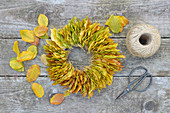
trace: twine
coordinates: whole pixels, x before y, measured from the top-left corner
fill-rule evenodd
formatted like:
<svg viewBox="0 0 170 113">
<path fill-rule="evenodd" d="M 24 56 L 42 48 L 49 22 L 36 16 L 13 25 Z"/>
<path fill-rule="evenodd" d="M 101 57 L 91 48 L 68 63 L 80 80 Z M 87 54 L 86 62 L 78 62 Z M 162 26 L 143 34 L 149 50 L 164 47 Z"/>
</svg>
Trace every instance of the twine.
<svg viewBox="0 0 170 113">
<path fill-rule="evenodd" d="M 153 26 L 146 24 L 139 24 L 135 26 L 128 32 L 126 40 L 126 44 L 128 49 L 131 53 L 132 54 L 135 56 L 142 57 L 146 57 L 144 58 L 151 56 L 156 53 L 156 52 L 159 48 L 161 43 L 161 38 L 158 30 Z"/>
</svg>

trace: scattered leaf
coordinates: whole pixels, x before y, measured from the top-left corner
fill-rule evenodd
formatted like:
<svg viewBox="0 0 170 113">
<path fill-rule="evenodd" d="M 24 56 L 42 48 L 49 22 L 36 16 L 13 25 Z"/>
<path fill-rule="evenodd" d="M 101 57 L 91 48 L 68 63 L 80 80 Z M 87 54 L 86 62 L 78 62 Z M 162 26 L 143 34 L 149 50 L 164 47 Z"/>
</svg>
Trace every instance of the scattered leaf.
<svg viewBox="0 0 170 113">
<path fill-rule="evenodd" d="M 55 94 L 55 96 L 54 94 L 50 100 L 50 103 L 56 105 L 58 105 L 62 103 L 64 99 L 64 94 Z"/>
<path fill-rule="evenodd" d="M 38 22 L 40 26 L 48 26 L 48 19 L 45 15 L 41 14 L 40 14 L 38 18 Z"/>
<path fill-rule="evenodd" d="M 41 72 L 40 68 L 38 64 L 35 64 L 33 65 L 28 69 L 27 74 L 27 80 L 29 83 L 35 81 L 39 76 Z"/>
<path fill-rule="evenodd" d="M 41 57 L 41 62 L 45 65 L 49 64 L 48 63 L 46 59 L 46 54 L 42 54 Z"/>
<path fill-rule="evenodd" d="M 34 59 L 37 55 L 37 47 L 35 45 L 31 45 L 31 46 L 27 48 L 27 51 L 30 51 L 34 53 L 33 57 L 31 58 Z"/>
<path fill-rule="evenodd" d="M 65 91 L 65 93 L 64 97 L 71 95 L 70 94 L 70 92 L 69 91 Z"/>
<path fill-rule="evenodd" d="M 45 39 L 49 39 L 49 37 L 47 33 L 43 36 L 41 36 L 38 38 Z"/>
<path fill-rule="evenodd" d="M 37 97 L 42 98 L 44 95 L 44 90 L 42 86 L 40 84 L 36 83 L 32 83 L 31 87 L 32 86 L 33 93 L 34 92 Z"/>
<path fill-rule="evenodd" d="M 105 24 L 106 25 L 108 25 L 112 32 L 115 33 L 119 33 L 122 28 L 121 24 L 118 17 L 113 15 L 111 15 L 109 19 Z"/>
<path fill-rule="evenodd" d="M 43 36 L 47 33 L 48 29 L 47 27 L 43 26 L 38 26 L 34 28 L 34 32 L 37 37 Z"/>
<path fill-rule="evenodd" d="M 19 72 L 24 72 L 24 67 L 20 68 L 22 69 L 13 69 Z"/>
<path fill-rule="evenodd" d="M 33 31 L 29 30 L 20 30 L 21 37 L 23 41 L 28 42 L 34 42 L 34 35 Z"/>
<path fill-rule="evenodd" d="M 24 51 L 20 53 L 18 57 L 17 55 L 17 61 L 20 62 L 27 61 L 28 60 L 32 60 L 33 56 L 34 58 L 34 53 L 30 51 Z"/>
<path fill-rule="evenodd" d="M 114 33 L 118 33 L 123 31 L 123 27 L 129 23 L 129 21 L 123 16 L 117 16 L 111 15 L 109 19 L 106 21 L 105 25 L 108 25 L 112 32 Z"/>
<path fill-rule="evenodd" d="M 119 19 L 122 25 L 122 26 L 126 26 L 129 22 L 129 20 L 123 16 L 118 16 Z"/>
<path fill-rule="evenodd" d="M 20 52 L 19 51 L 18 45 L 18 41 L 15 41 L 13 45 L 13 50 L 17 55 L 18 56 Z"/>
<path fill-rule="evenodd" d="M 118 16 L 119 19 L 122 26 L 122 29 L 119 31 L 122 32 L 124 27 L 125 26 L 130 22 L 127 20 L 128 19 L 123 16 Z"/>
<path fill-rule="evenodd" d="M 18 62 L 14 56 L 12 59 L 11 57 L 9 64 L 11 67 L 13 69 L 20 72 L 24 71 L 24 67 L 22 62 Z"/>
<path fill-rule="evenodd" d="M 37 46 L 39 42 L 39 38 L 36 36 L 34 36 L 34 42 L 31 42 L 31 44 Z"/>
</svg>

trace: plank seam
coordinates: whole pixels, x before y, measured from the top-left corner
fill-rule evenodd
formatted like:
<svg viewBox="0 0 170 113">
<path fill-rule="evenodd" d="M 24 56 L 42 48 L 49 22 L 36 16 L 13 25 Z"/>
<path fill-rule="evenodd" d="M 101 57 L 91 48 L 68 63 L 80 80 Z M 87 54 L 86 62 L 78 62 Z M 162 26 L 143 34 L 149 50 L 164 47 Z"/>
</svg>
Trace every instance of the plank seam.
<svg viewBox="0 0 170 113">
<path fill-rule="evenodd" d="M 18 75 L 20 76 L 12 75 L 0 75 L 0 77 L 27 77 L 24 75 Z M 152 76 L 153 78 L 158 77 L 162 78 L 163 77 L 170 77 L 170 76 Z M 48 75 L 41 75 L 38 77 L 48 77 Z M 125 78 L 129 76 L 112 76 L 115 77 L 125 77 Z M 139 76 L 130 76 L 133 77 L 141 77 Z"/>
<path fill-rule="evenodd" d="M 12 38 L 0 38 L 0 40 L 13 39 L 13 40 L 16 39 L 21 39 L 21 37 L 16 37 Z M 111 38 L 118 39 L 123 39 L 127 37 L 109 37 Z M 170 37 L 160 37 L 163 39 L 170 39 Z M 51 39 L 51 38 L 52 37 L 48 38 Z"/>
</svg>

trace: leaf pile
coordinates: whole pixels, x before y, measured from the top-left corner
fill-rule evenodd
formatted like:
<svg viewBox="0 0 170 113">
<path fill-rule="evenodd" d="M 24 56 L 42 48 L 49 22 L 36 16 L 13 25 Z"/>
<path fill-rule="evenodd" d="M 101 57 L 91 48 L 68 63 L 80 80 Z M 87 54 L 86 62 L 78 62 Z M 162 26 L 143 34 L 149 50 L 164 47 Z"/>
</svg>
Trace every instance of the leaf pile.
<svg viewBox="0 0 170 113">
<path fill-rule="evenodd" d="M 48 45 L 46 45 L 43 47 L 46 53 L 47 53 L 46 58 L 49 68 L 48 66 L 47 70 L 49 73 L 49 78 L 53 81 L 53 85 L 59 84 L 66 87 L 63 87 L 69 89 L 65 92 L 65 96 L 67 96 L 71 93 L 76 93 L 76 94 L 80 91 L 84 98 L 87 94 L 89 98 L 93 96 L 93 92 L 96 88 L 99 92 L 104 88 L 106 88 L 106 85 L 112 85 L 113 75 L 117 70 L 117 72 L 121 71 L 122 66 L 121 65 L 120 58 L 125 58 L 125 56 L 121 54 L 117 48 L 118 43 L 114 43 L 112 39 L 108 37 L 112 35 L 109 32 L 109 28 L 103 27 L 102 25 L 101 27 L 99 23 L 93 23 L 89 21 L 88 17 L 87 17 L 81 21 L 79 19 L 73 18 L 71 20 L 66 26 L 61 29 L 57 29 L 55 28 L 51 29 L 51 41 L 46 40 Z M 92 53 L 92 61 L 90 65 L 86 67 L 83 71 L 76 69 L 73 66 L 67 59 L 68 56 L 72 47 L 73 46 L 78 46 L 87 50 L 89 55 L 91 51 Z"/>
<path fill-rule="evenodd" d="M 15 57 L 11 58 L 9 64 L 11 67 L 13 69 L 20 72 L 24 71 L 24 66 L 22 62 L 29 60 L 30 60 L 34 59 L 37 55 L 37 46 L 39 42 L 39 38 L 46 39 L 48 39 L 49 38 L 47 33 L 48 29 L 47 27 L 48 23 L 48 19 L 45 15 L 41 14 L 40 14 L 38 18 L 38 20 L 39 26 L 35 27 L 34 30 L 20 30 L 21 37 L 23 41 L 28 42 L 32 45 L 27 48 L 27 51 L 23 51 L 20 53 L 18 46 L 18 41 L 15 41 L 13 46 L 13 50 L 17 55 L 17 57 Z M 29 83 L 35 81 L 39 76 L 41 72 L 40 68 L 38 64 L 34 64 L 28 69 L 27 74 L 27 80 Z M 42 86 L 40 84 L 36 83 L 32 83 L 32 89 L 36 96 L 40 98 L 42 98 L 44 94 L 44 90 Z"/>
<path fill-rule="evenodd" d="M 40 14 L 38 18 L 38 20 L 39 26 L 35 27 L 34 30 L 20 30 L 21 37 L 23 41 L 28 42 L 34 45 L 38 45 L 39 41 L 39 38 L 44 39 L 48 39 L 49 37 L 47 33 L 48 29 L 48 19 L 45 15 L 41 14 Z"/>
<path fill-rule="evenodd" d="M 34 59 L 37 55 L 37 49 L 36 45 L 37 46 L 39 42 L 39 38 L 46 39 L 50 38 L 49 37 L 47 33 L 48 29 L 48 19 L 45 15 L 41 14 L 40 14 L 38 18 L 38 20 L 39 26 L 35 27 L 34 30 L 20 30 L 21 37 L 23 41 L 28 42 L 32 44 L 31 46 L 27 48 L 27 51 L 24 51 L 20 53 L 18 46 L 18 41 L 15 41 L 13 46 L 13 50 L 17 55 L 17 57 L 15 57 L 11 58 L 9 64 L 11 68 L 17 71 L 22 72 L 24 71 L 24 66 L 22 62 Z"/>
<path fill-rule="evenodd" d="M 22 72 L 24 71 L 24 66 L 22 62 L 29 60 L 30 60 L 34 59 L 37 55 L 37 47 L 35 45 L 31 45 L 31 46 L 27 48 L 27 51 L 23 51 L 20 53 L 18 46 L 18 41 L 15 41 L 13 46 L 13 50 L 17 55 L 17 57 L 15 57 L 11 58 L 9 64 L 11 67 L 13 69 L 17 71 Z"/>
</svg>

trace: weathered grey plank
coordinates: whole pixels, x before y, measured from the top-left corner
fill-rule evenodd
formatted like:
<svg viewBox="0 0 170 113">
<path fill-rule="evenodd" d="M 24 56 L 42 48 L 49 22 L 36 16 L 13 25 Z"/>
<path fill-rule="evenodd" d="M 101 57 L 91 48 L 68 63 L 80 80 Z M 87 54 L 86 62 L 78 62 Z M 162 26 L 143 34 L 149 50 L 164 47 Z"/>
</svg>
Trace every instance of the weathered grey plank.
<svg viewBox="0 0 170 113">
<path fill-rule="evenodd" d="M 133 91 L 123 97 L 122 99 L 115 101 L 115 99 L 127 85 L 127 78 L 116 77 L 113 84 L 102 90 L 100 94 L 95 90 L 94 95 L 91 99 L 84 98 L 79 94 L 71 94 L 70 96 L 66 97 L 62 104 L 55 106 L 49 103 L 50 96 L 55 93 L 64 93 L 65 90 L 58 86 L 52 86 L 50 80 L 46 78 L 39 77 L 36 81 L 44 87 L 45 93 L 44 97 L 42 99 L 38 99 L 33 93 L 31 89 L 31 84 L 27 83 L 25 77 L 0 77 L 0 112 L 14 112 L 18 113 L 22 112 L 29 112 L 27 113 L 34 112 L 38 113 L 40 112 L 44 113 L 48 112 L 63 113 L 142 113 L 168 113 L 170 110 L 170 88 L 169 90 L 170 82 L 170 77 L 154 77 L 152 86 L 148 90 L 144 92 L 137 92 Z M 147 84 L 148 80 L 143 83 Z"/>
<path fill-rule="evenodd" d="M 157 52 L 156 54 L 151 57 L 147 58 L 140 58 L 132 56 L 126 48 L 125 39 L 115 39 L 115 42 L 118 42 L 119 44 L 118 48 L 123 52 L 126 57 L 126 59 L 123 59 L 122 62 L 125 67 L 123 69 L 120 73 L 116 74 L 116 76 L 128 76 L 128 73 L 134 68 L 138 66 L 142 66 L 146 67 L 153 76 L 170 76 L 170 62 L 170 40 L 168 39 L 162 39 L 162 43 L 160 48 Z M 16 55 L 13 51 L 12 47 L 15 40 L 7 39 L 0 39 L 0 67 L 1 71 L 0 72 L 0 76 L 7 75 L 15 76 L 16 75 L 20 76 L 21 75 L 25 75 L 26 72 L 22 73 L 18 72 L 15 71 L 10 68 L 9 63 L 10 58 L 15 57 L 16 57 Z M 31 65 L 35 64 L 39 64 L 41 68 L 41 75 L 47 75 L 46 68 L 42 63 L 40 59 L 41 54 L 43 54 L 44 53 L 43 46 L 47 42 L 44 40 L 40 40 L 40 44 L 38 46 L 38 53 L 37 57 L 33 60 L 24 62 L 25 67 L 26 71 Z M 74 66 L 83 67 L 84 65 L 88 65 L 88 60 L 89 56 L 84 53 L 82 55 L 82 50 L 76 49 L 74 52 L 74 49 L 70 57 L 70 60 L 73 62 Z M 26 50 L 30 45 L 30 44 L 25 42 L 20 39 L 15 39 L 19 41 L 19 45 L 20 51 Z"/>
<path fill-rule="evenodd" d="M 97 21 L 104 25 L 104 24 L 111 14 L 120 15 L 127 17 L 130 21 L 129 25 L 126 26 L 123 32 L 119 34 L 113 36 L 121 37 L 125 37 L 130 28 L 135 25 L 141 23 L 145 23 L 153 25 L 160 31 L 162 37 L 170 37 L 169 27 L 170 25 L 170 1 L 164 0 L 152 0 L 146 1 L 132 0 L 49 0 L 51 1 L 43 0 L 26 0 L 28 1 L 22 0 L 1 0 L 0 3 L 0 38 L 20 38 L 19 30 L 24 29 L 32 29 L 39 24 L 37 22 L 38 15 L 41 13 L 47 15 L 49 18 L 49 28 L 53 25 L 57 27 L 61 27 L 67 24 L 70 19 L 75 16 L 81 19 L 86 17 L 87 14 L 93 22 Z"/>
</svg>

